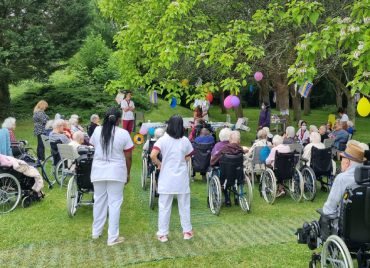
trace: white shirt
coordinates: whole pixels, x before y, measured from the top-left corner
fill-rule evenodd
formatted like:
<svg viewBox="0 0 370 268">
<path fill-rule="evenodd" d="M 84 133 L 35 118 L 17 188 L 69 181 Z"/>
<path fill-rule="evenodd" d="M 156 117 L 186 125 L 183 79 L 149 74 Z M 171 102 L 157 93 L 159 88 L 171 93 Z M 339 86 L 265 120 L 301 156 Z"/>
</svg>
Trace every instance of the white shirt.
<svg viewBox="0 0 370 268">
<path fill-rule="evenodd" d="M 161 150 L 162 158 L 162 165 L 158 181 L 158 194 L 183 194 L 190 193 L 189 180 L 189 176 L 188 172 L 187 163 L 185 159 L 186 156 L 190 156 L 194 151 L 194 150 L 188 138 L 184 137 L 179 139 L 175 139 L 171 137 L 166 133 L 154 144 L 153 149 Z"/>
<path fill-rule="evenodd" d="M 123 113 L 123 118 L 121 119 L 126 120 L 134 120 L 134 115 L 132 111 L 127 111 L 126 113 L 123 109 L 124 108 L 132 107 L 135 108 L 134 103 L 131 99 L 129 102 L 125 99 L 121 101 L 121 109 L 122 107 Z"/>
<path fill-rule="evenodd" d="M 340 120 L 340 122 L 345 122 L 349 121 L 349 116 L 348 118 L 347 114 L 343 114 Z"/>
<path fill-rule="evenodd" d="M 304 133 L 302 137 L 301 135 L 302 135 L 301 131 L 301 127 L 297 132 L 296 135 L 300 141 L 301 145 L 304 142 L 310 142 L 309 140 L 310 136 L 309 132 L 307 129 Z"/>
<path fill-rule="evenodd" d="M 114 181 L 127 182 L 127 172 L 126 161 L 124 153 L 125 152 L 133 150 L 135 147 L 128 132 L 125 130 L 115 126 L 115 130 L 113 146 L 109 145 L 108 155 L 103 154 L 103 149 L 100 142 L 101 136 L 102 126 L 97 126 L 89 142 L 95 146 L 95 150 L 91 174 L 91 182 L 102 181 Z"/>
</svg>

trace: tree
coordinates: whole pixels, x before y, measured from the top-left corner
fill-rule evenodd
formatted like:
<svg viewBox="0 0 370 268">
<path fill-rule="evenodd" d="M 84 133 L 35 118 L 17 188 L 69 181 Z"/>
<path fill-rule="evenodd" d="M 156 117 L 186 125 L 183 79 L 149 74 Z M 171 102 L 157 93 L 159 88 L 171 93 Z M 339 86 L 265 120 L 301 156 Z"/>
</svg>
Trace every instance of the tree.
<svg viewBox="0 0 370 268">
<path fill-rule="evenodd" d="M 63 0 L 55 1 L 47 0 L 41 1 L 23 0 L 0 1 L 0 113 L 0 117 L 5 116 L 10 109 L 10 104 L 9 83 L 16 82 L 22 79 L 31 77 L 41 78 L 45 77 L 53 71 L 61 67 L 59 62 L 72 56 L 78 49 L 85 35 L 84 29 L 90 20 L 88 15 L 89 11 L 89 0 Z"/>
</svg>

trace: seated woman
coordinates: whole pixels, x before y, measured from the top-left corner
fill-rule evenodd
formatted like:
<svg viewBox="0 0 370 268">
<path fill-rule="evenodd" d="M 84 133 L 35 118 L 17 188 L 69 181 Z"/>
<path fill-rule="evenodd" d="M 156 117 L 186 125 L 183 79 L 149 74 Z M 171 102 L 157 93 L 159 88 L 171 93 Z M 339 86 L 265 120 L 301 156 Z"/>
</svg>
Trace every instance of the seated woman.
<svg viewBox="0 0 370 268">
<path fill-rule="evenodd" d="M 333 145 L 336 150 L 343 151 L 346 149 L 346 145 L 348 140 L 348 137 L 349 135 L 347 131 L 348 129 L 347 123 L 346 121 L 342 121 L 341 123 L 340 121 L 338 128 L 337 127 L 338 133 L 334 139 L 334 145 Z"/>
<path fill-rule="evenodd" d="M 203 128 L 200 133 L 200 137 L 199 135 L 196 139 L 195 137 L 195 142 L 200 143 L 213 143 L 215 142 L 214 138 L 209 130 L 205 128 Z"/>
<path fill-rule="evenodd" d="M 335 122 L 333 129 L 334 130 L 327 135 L 331 138 L 335 138 L 339 132 L 340 131 L 339 127 L 340 121 L 338 118 Z"/>
<path fill-rule="evenodd" d="M 319 129 L 319 133 L 321 137 L 321 142 L 324 142 L 325 139 L 329 139 L 327 132 L 326 126 L 325 125 L 321 125 Z"/>
<path fill-rule="evenodd" d="M 53 130 L 50 134 L 49 137 L 49 141 L 52 142 L 56 142 L 57 140 L 61 140 L 63 144 L 69 144 L 71 141 L 71 139 L 67 138 L 67 137 L 63 132 L 64 126 L 63 128 L 64 122 L 64 120 L 62 119 L 55 119 L 53 125 Z"/>
<path fill-rule="evenodd" d="M 154 133 L 154 137 L 151 138 L 151 141 L 156 141 L 163 136 L 165 132 L 163 128 L 157 128 Z M 150 153 L 148 152 L 149 148 L 149 140 L 147 140 L 144 145 L 143 148 L 143 157 L 146 153 Z"/>
<path fill-rule="evenodd" d="M 69 121 L 67 120 L 64 121 L 64 125 L 63 128 L 64 126 L 63 132 L 67 137 L 68 138 L 72 139 L 71 125 Z"/>
<path fill-rule="evenodd" d="M 52 131 L 53 128 L 52 127 L 54 120 L 49 120 L 45 125 L 46 134 L 44 135 L 49 136 Z"/>
<path fill-rule="evenodd" d="M 98 115 L 97 114 L 93 114 L 90 119 L 91 123 L 89 127 L 87 132 L 89 137 L 93 137 L 92 136 L 94 132 L 96 127 L 101 125 L 100 124 L 100 122 L 99 124 L 100 119 Z"/>
<path fill-rule="evenodd" d="M 198 125 L 202 125 L 203 123 L 204 122 L 200 119 L 196 119 L 195 121 L 195 125 L 192 130 L 188 138 L 190 141 L 194 140 L 195 137 L 194 137 L 197 124 Z"/>
<path fill-rule="evenodd" d="M 270 129 L 267 127 L 263 127 L 263 130 L 265 130 L 267 135 L 267 140 L 272 143 L 273 139 L 273 135 L 270 133 Z"/>
<path fill-rule="evenodd" d="M 316 126 L 314 125 L 310 125 L 309 128 L 309 133 L 311 134 L 313 132 L 317 132 L 318 133 L 319 132 Z"/>
<path fill-rule="evenodd" d="M 80 131 L 78 131 L 73 134 L 73 140 L 68 144 L 73 147 L 74 153 L 76 158 L 80 157 L 79 156 L 77 148 L 83 144 L 84 140 L 84 132 Z"/>
<path fill-rule="evenodd" d="M 277 151 L 280 153 L 289 153 L 290 151 L 290 147 L 286 145 L 283 145 L 283 139 L 281 136 L 277 135 L 275 135 L 273 139 L 273 145 L 274 147 L 272 148 L 270 153 L 266 160 L 266 164 L 271 165 L 274 169 L 274 165 L 275 157 Z M 279 189 L 277 194 L 276 197 L 279 197 L 285 195 L 284 187 L 280 184 L 279 185 Z"/>
<path fill-rule="evenodd" d="M 17 156 L 21 154 L 17 146 L 11 146 L 12 141 L 13 142 L 17 142 L 17 141 L 14 135 L 13 130 L 15 130 L 16 126 L 16 122 L 15 118 L 11 117 L 7 117 L 4 121 L 2 125 L 2 129 L 0 135 L 0 153 L 5 154 L 3 155 L 13 156 L 13 155 Z"/>
<path fill-rule="evenodd" d="M 326 124 L 327 133 L 328 135 L 331 131 L 332 133 L 332 122 L 328 121 Z"/>
<path fill-rule="evenodd" d="M 258 140 L 253 144 L 251 148 L 246 150 L 245 158 L 252 158 L 255 147 L 260 146 L 272 146 L 271 142 L 267 141 L 267 134 L 265 130 L 263 129 L 262 129 L 257 132 Z M 251 163 L 248 159 L 244 161 L 244 166 L 246 167 L 246 171 L 249 173 L 253 172 L 252 171 L 252 165 Z M 266 165 L 262 164 L 256 164 L 255 167 L 255 169 L 264 169 Z"/>
<path fill-rule="evenodd" d="M 283 135 L 283 144 L 295 144 L 299 143 L 299 140 L 294 138 L 295 136 L 295 130 L 293 126 L 288 126 L 286 129 L 286 134 Z"/>
<path fill-rule="evenodd" d="M 347 132 L 348 130 L 348 133 L 353 135 L 354 131 L 353 126 L 353 122 L 351 121 L 347 121 L 348 128 Z"/>
<path fill-rule="evenodd" d="M 77 131 L 79 131 L 78 124 L 78 119 L 74 118 L 70 118 L 69 120 L 70 126 L 70 130 L 72 134 L 76 132 Z"/>
<path fill-rule="evenodd" d="M 76 118 L 78 121 L 79 124 L 79 116 L 75 114 L 73 114 L 72 116 L 71 114 L 70 120 L 72 118 Z M 77 124 L 77 128 L 81 131 L 84 132 L 84 129 L 81 125 Z"/>
<path fill-rule="evenodd" d="M 212 150 L 211 156 L 213 157 L 224 145 L 229 144 L 229 138 L 232 131 L 232 130 L 228 128 L 223 128 L 219 133 L 219 138 L 220 142 L 216 143 L 216 144 Z"/>
<path fill-rule="evenodd" d="M 296 139 L 298 139 L 301 144 L 306 144 L 310 141 L 309 140 L 310 135 L 308 130 L 307 129 L 307 123 L 304 121 L 301 122 L 301 127 L 296 134 Z"/>
</svg>

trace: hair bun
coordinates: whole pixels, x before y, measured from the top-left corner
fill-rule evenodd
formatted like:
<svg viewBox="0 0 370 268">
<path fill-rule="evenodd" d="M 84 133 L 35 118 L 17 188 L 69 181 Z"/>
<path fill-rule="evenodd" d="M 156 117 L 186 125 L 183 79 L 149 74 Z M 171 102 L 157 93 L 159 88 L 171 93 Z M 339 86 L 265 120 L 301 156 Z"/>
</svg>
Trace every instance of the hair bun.
<svg viewBox="0 0 370 268">
<path fill-rule="evenodd" d="M 109 118 L 109 123 L 114 124 L 116 123 L 117 119 L 115 115 L 110 115 Z"/>
</svg>

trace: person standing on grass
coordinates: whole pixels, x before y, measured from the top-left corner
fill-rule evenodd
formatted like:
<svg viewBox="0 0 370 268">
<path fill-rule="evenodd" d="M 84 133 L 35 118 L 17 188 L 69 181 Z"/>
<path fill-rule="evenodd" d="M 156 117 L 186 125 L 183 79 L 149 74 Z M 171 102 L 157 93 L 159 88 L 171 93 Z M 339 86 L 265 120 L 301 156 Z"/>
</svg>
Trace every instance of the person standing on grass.
<svg viewBox="0 0 370 268">
<path fill-rule="evenodd" d="M 41 136 L 46 134 L 45 126 L 48 120 L 49 121 L 50 120 L 49 116 L 45 114 L 45 110 L 47 109 L 48 105 L 47 101 L 42 100 L 37 103 L 37 104 L 34 109 L 33 117 L 34 125 L 34 137 L 37 137 L 38 141 L 37 150 L 37 157 L 40 161 L 44 161 L 45 159 L 45 149 Z"/>
<path fill-rule="evenodd" d="M 158 227 L 157 237 L 162 242 L 168 241 L 169 225 L 173 198 L 175 194 L 177 195 L 178 205 L 182 229 L 183 229 L 184 239 L 191 239 L 194 235 L 190 219 L 190 190 L 187 163 L 194 152 L 194 150 L 188 138 L 184 137 L 183 120 L 180 115 L 172 115 L 168 124 L 167 133 L 157 141 L 154 145 L 150 156 L 153 162 L 158 165 L 160 172 L 158 180 L 158 189 L 159 197 L 158 204 L 159 208 Z M 162 164 L 157 157 L 160 152 L 162 155 Z"/>
<path fill-rule="evenodd" d="M 260 113 L 258 126 L 257 130 L 259 130 L 265 127 L 271 128 L 270 127 L 270 120 L 271 114 L 269 109 L 270 107 L 267 101 L 264 101 L 262 104 L 261 109 L 262 109 Z"/>
<path fill-rule="evenodd" d="M 130 172 L 132 161 L 132 151 L 135 147 L 128 132 L 118 127 L 122 120 L 120 109 L 111 106 L 108 110 L 104 118 L 103 124 L 95 129 L 94 133 L 89 142 L 94 145 L 95 149 L 91 173 L 91 181 L 94 186 L 94 200 L 93 213 L 92 238 L 97 239 L 101 236 L 107 217 L 108 209 L 109 209 L 108 232 L 108 238 L 107 242 L 108 246 L 114 245 L 124 241 L 124 237 L 119 237 L 119 224 L 121 207 L 123 200 L 123 194 L 124 186 L 130 182 Z"/>
<path fill-rule="evenodd" d="M 131 133 L 133 128 L 134 116 L 133 112 L 135 109 L 134 103 L 131 99 L 131 93 L 130 91 L 126 91 L 126 99 L 121 101 L 121 107 L 123 111 L 123 129 L 127 130 L 131 136 Z"/>
</svg>

